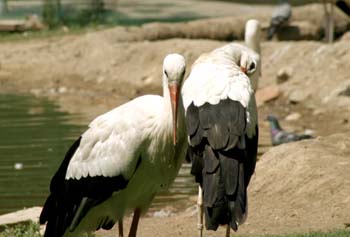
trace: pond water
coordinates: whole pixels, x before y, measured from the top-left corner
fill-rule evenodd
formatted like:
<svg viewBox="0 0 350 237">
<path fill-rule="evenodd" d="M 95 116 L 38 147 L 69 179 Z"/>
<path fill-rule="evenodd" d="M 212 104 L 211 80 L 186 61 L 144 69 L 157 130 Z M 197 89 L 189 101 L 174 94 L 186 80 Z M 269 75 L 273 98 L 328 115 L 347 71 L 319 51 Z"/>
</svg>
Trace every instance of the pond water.
<svg viewBox="0 0 350 237">
<path fill-rule="evenodd" d="M 67 150 L 75 139 L 87 128 L 84 126 L 74 124 L 70 121 L 79 119 L 79 115 L 74 115 L 60 112 L 57 105 L 45 99 L 30 96 L 4 95 L 0 95 L 0 214 L 6 213 L 28 207 L 42 205 L 48 195 L 49 183 L 52 176 L 55 172 L 60 164 Z M 152 209 L 158 209 L 175 201 L 185 199 L 188 195 L 196 193 L 196 185 L 189 173 L 190 164 L 184 164 L 180 171 L 179 175 L 170 189 L 166 192 L 160 193 L 153 202 Z"/>
</svg>

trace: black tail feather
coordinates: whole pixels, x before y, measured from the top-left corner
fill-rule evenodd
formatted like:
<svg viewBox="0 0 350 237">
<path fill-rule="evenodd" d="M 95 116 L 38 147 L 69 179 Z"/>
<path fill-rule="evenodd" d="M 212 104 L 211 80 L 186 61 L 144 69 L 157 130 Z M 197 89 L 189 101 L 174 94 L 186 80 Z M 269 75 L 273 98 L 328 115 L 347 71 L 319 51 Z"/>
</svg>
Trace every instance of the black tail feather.
<svg viewBox="0 0 350 237">
<path fill-rule="evenodd" d="M 233 149 L 227 155 L 227 152 L 216 152 L 209 147 L 205 148 L 203 156 L 207 158 L 203 161 L 209 161 L 204 163 L 204 169 L 202 173 L 203 177 L 203 181 L 202 185 L 203 189 L 203 196 L 206 228 L 210 230 L 216 230 L 219 225 L 229 224 L 233 230 L 237 230 L 239 223 L 240 225 L 244 221 L 246 214 L 246 201 L 247 199 L 243 161 L 239 158 L 242 152 L 240 149 Z M 207 163 L 211 163 L 210 161 L 215 159 L 219 161 L 219 166 L 213 169 L 214 166 L 206 167 Z M 209 160 L 208 156 L 213 156 Z"/>
<path fill-rule="evenodd" d="M 67 210 L 64 205 L 61 204 L 58 198 L 56 198 L 52 193 L 48 198 L 45 203 L 39 219 L 41 225 L 47 223 L 44 235 L 44 237 L 59 237 L 63 236 L 72 219 L 74 211 L 74 207 L 69 210 Z"/>
</svg>

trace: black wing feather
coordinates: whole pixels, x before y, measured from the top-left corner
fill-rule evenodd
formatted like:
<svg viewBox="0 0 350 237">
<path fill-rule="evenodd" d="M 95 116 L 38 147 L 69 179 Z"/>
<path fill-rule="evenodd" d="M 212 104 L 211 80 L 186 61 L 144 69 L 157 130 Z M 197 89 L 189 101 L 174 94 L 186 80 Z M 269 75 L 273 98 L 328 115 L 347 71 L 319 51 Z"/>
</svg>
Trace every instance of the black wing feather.
<svg viewBox="0 0 350 237">
<path fill-rule="evenodd" d="M 191 173 L 196 177 L 196 181 L 202 186 L 205 215 L 206 228 L 212 230 L 216 230 L 219 224 L 230 224 L 232 229 L 237 230 L 237 224 L 243 221 L 246 211 L 247 196 L 246 191 L 250 178 L 254 171 L 257 152 L 257 143 L 258 133 L 252 138 L 248 138 L 245 133 L 247 124 L 246 109 L 238 102 L 227 99 L 221 101 L 215 105 L 207 103 L 199 107 L 194 106 L 193 102 L 188 108 L 186 115 L 186 123 L 193 125 L 189 130 L 188 134 L 190 138 L 190 145 L 188 149 L 188 155 L 192 163 Z"/>
<path fill-rule="evenodd" d="M 66 180 L 65 178 L 67 169 L 70 161 L 80 144 L 81 137 L 75 141 L 66 154 L 64 159 L 55 175 L 51 180 L 50 189 L 51 192 L 45 203 L 39 219 L 40 223 L 43 224 L 47 223 L 44 237 L 58 237 L 63 236 L 67 229 L 72 232 L 91 208 L 105 201 L 116 191 L 123 189 L 127 186 L 128 182 L 122 175 L 111 177 L 98 176 L 92 177 L 89 176 L 84 178 Z M 96 223 L 96 227 L 97 229 L 101 227 L 107 229 L 114 225 L 114 220 L 108 219 L 107 216 L 103 223 Z M 140 163 L 142 157 L 140 157 L 135 169 L 136 170 Z"/>
</svg>

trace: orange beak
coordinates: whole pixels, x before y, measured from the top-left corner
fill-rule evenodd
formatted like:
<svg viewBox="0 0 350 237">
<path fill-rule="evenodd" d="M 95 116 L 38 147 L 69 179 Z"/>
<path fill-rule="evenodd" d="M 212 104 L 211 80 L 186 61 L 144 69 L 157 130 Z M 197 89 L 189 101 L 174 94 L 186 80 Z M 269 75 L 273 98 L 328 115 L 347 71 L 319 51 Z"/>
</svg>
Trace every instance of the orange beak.
<svg viewBox="0 0 350 237">
<path fill-rule="evenodd" d="M 169 86 L 171 104 L 172 108 L 173 126 L 173 141 L 174 147 L 176 144 L 176 139 L 177 121 L 177 109 L 178 105 L 179 89 L 179 85 L 175 82 L 171 82 L 173 83 L 169 83 L 168 88 Z"/>
<path fill-rule="evenodd" d="M 241 66 L 240 68 L 242 72 L 245 72 L 243 73 L 247 74 L 247 69 L 246 68 Z"/>
</svg>

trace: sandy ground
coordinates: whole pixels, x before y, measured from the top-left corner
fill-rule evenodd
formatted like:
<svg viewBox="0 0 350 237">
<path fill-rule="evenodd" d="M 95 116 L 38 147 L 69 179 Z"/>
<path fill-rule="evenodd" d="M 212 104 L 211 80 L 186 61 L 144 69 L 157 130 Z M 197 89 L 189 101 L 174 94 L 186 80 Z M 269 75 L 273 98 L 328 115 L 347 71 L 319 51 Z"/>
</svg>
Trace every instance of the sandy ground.
<svg viewBox="0 0 350 237">
<path fill-rule="evenodd" d="M 259 120 L 261 133 L 259 148 L 260 154 L 265 153 L 258 162 L 256 173 L 250 185 L 250 211 L 248 220 L 239 230 L 240 234 L 291 233 L 318 230 L 340 229 L 350 222 L 350 176 L 349 164 L 350 152 L 350 99 L 348 90 L 350 86 L 350 40 L 343 40 L 330 45 L 315 41 L 304 41 L 262 42 L 263 70 L 259 88 L 277 85 L 282 94 L 275 100 L 259 106 Z M 141 94 L 161 92 L 161 66 L 163 58 L 167 53 L 178 52 L 185 56 L 189 67 L 199 55 L 227 43 L 223 41 L 200 39 L 171 39 L 150 41 L 146 40 L 128 41 L 128 34 L 135 34 L 134 28 L 118 28 L 75 36 L 70 35 L 56 38 L 0 43 L 0 93 L 28 93 L 38 96 L 43 96 L 56 100 L 64 111 L 84 114 L 84 119 L 75 122 L 85 124 L 97 115 L 104 112 Z M 171 204 L 165 209 L 171 211 L 172 215 L 160 218 L 151 213 L 141 220 L 139 236 L 194 236 L 196 226 L 195 197 L 190 197 L 187 202 Z M 264 119 L 271 112 L 281 119 L 282 126 L 289 130 L 301 132 L 307 129 L 312 131 L 317 139 L 279 146 L 274 148 L 270 147 L 268 127 Z M 287 80 L 281 83 L 276 80 L 280 70 L 288 72 Z M 225 228 L 221 228 L 219 233 L 207 232 L 206 236 L 223 236 Z M 112 236 L 115 230 L 108 232 L 100 231 L 97 236 Z M 294 113 L 300 114 L 296 120 L 286 120 L 287 116 Z M 130 223 L 130 218 L 125 218 L 126 230 Z"/>
</svg>

